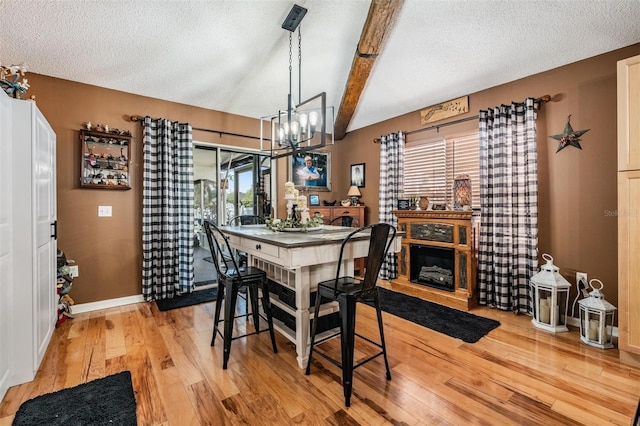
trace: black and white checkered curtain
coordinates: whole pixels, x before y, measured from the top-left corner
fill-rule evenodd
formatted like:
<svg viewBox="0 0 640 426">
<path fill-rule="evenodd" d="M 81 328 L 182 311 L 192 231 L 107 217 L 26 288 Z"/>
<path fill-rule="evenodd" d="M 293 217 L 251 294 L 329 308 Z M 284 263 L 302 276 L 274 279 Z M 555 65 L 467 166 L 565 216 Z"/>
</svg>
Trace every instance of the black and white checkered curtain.
<svg viewBox="0 0 640 426">
<path fill-rule="evenodd" d="M 531 314 L 531 304 L 529 280 L 536 273 L 538 264 L 538 227 L 537 223 L 538 207 L 538 188 L 536 138 L 536 112 L 539 106 L 536 100 L 529 98 L 522 103 L 513 103 L 509 106 L 504 105 L 479 112 L 481 220 L 478 259 L 478 280 L 480 304 L 493 306 L 500 309 Z"/>
<path fill-rule="evenodd" d="M 380 169 L 379 192 L 379 222 L 391 224 L 397 228 L 397 218 L 392 212 L 397 206 L 398 199 L 402 198 L 404 189 L 403 185 L 405 137 L 403 133 L 399 132 L 380 137 Z M 379 277 L 383 279 L 389 279 L 396 278 L 398 270 L 396 253 L 388 253 L 384 262 L 380 270 Z"/>
<path fill-rule="evenodd" d="M 143 258 L 142 281 L 143 296 L 147 301 L 167 299 L 179 295 L 192 292 L 194 287 L 193 249 L 194 218 L 193 149 L 191 125 L 159 119 L 144 118 L 143 224 L 142 231 Z"/>
</svg>

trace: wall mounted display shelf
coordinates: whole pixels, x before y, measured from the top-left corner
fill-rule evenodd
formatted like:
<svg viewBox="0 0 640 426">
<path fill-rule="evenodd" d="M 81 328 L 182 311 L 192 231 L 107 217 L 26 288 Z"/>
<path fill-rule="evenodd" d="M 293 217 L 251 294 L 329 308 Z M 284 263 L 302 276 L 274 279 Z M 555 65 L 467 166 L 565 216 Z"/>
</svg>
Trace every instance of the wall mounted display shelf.
<svg viewBox="0 0 640 426">
<path fill-rule="evenodd" d="M 81 151 L 81 188 L 125 190 L 131 189 L 130 182 L 130 145 L 133 138 L 129 135 L 98 132 L 80 129 Z"/>
</svg>

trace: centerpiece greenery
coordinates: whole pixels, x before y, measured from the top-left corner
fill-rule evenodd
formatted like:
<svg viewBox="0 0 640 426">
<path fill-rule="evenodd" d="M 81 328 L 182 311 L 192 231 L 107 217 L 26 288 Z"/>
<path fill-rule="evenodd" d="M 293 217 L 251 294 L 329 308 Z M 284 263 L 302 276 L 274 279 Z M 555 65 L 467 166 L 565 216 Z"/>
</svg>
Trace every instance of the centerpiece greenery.
<svg viewBox="0 0 640 426">
<path fill-rule="evenodd" d="M 315 228 L 321 226 L 323 222 L 322 216 L 318 213 L 316 213 L 308 219 L 306 223 L 301 223 L 297 217 L 282 219 L 275 219 L 268 217 L 264 220 L 267 227 L 273 231 L 282 231 L 286 228 L 295 228 L 300 229 L 306 232 L 310 228 Z"/>
</svg>

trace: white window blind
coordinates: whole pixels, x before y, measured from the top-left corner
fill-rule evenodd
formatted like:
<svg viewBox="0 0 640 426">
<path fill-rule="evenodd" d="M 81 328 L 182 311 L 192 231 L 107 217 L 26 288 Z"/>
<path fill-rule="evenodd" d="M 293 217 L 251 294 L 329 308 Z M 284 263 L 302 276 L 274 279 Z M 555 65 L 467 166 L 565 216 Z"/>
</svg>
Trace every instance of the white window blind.
<svg viewBox="0 0 640 426">
<path fill-rule="evenodd" d="M 479 177 L 479 155 L 478 132 L 469 134 L 446 138 L 441 137 L 424 139 L 408 142 L 405 149 L 404 182 L 404 193 L 406 197 L 419 196 L 427 196 L 432 203 L 451 205 L 452 201 L 452 189 L 455 176 L 463 174 L 468 174 L 471 180 L 472 188 L 472 208 L 480 208 Z"/>
</svg>

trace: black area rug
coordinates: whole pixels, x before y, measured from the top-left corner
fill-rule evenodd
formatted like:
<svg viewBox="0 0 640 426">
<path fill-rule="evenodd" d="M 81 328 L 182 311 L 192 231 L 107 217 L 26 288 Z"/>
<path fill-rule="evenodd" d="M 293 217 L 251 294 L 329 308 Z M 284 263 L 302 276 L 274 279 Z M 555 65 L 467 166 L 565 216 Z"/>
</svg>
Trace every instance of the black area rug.
<svg viewBox="0 0 640 426">
<path fill-rule="evenodd" d="M 169 299 L 157 300 L 156 303 L 160 311 L 165 311 L 184 307 L 208 302 L 216 300 L 217 296 L 217 288 L 209 288 L 203 290 L 195 291 L 191 293 Z"/>
<path fill-rule="evenodd" d="M 382 310 L 396 316 L 469 343 L 475 343 L 486 334 L 500 325 L 498 321 L 482 317 L 434 303 L 411 296 L 388 290 L 383 288 L 379 288 Z"/>
<path fill-rule="evenodd" d="M 16 414 L 13 422 L 13 426 L 42 425 L 52 426 L 117 425 L 130 425 L 135 426 L 137 422 L 136 411 L 136 403 L 129 370 L 79 385 L 74 387 L 43 395 L 27 401 L 22 404 Z"/>
</svg>

